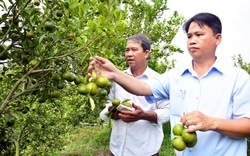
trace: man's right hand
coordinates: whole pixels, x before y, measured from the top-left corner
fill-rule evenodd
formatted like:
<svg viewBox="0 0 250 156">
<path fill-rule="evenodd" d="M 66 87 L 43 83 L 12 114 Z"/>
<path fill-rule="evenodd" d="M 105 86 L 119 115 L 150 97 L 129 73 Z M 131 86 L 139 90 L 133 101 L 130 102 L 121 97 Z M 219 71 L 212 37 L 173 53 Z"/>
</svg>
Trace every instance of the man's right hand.
<svg viewBox="0 0 250 156">
<path fill-rule="evenodd" d="M 110 80 L 113 80 L 115 76 L 115 72 L 119 70 L 114 66 L 115 65 L 108 60 L 104 58 L 97 56 L 93 57 L 95 58 L 91 57 L 90 58 L 90 63 L 88 69 L 88 76 L 91 77 L 95 75 L 92 75 L 93 70 L 94 71 L 96 72 L 96 76 L 100 74 L 100 73 L 105 76 Z"/>
</svg>

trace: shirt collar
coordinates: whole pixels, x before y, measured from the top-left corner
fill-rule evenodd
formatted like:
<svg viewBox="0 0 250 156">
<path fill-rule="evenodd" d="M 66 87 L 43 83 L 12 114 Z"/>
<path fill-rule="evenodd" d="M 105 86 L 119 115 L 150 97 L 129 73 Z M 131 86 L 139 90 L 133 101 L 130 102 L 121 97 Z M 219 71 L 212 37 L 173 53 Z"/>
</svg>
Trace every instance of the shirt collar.
<svg viewBox="0 0 250 156">
<path fill-rule="evenodd" d="M 208 72 L 213 71 L 211 70 L 215 70 L 221 73 L 222 74 L 224 73 L 227 68 L 224 66 L 223 65 L 221 61 L 222 60 L 219 60 L 216 56 L 216 60 L 211 68 Z M 186 73 L 192 73 L 190 74 L 194 73 L 192 62 L 192 59 L 189 63 L 189 65 L 184 67 L 180 69 L 180 71 L 179 75 L 184 75 Z"/>
<path fill-rule="evenodd" d="M 150 68 L 147 66 L 145 71 L 143 72 L 144 73 L 137 77 L 141 77 L 146 76 L 147 78 L 151 75 Z M 127 74 L 131 76 L 132 76 L 132 72 L 130 66 L 128 69 L 123 72 Z"/>
</svg>

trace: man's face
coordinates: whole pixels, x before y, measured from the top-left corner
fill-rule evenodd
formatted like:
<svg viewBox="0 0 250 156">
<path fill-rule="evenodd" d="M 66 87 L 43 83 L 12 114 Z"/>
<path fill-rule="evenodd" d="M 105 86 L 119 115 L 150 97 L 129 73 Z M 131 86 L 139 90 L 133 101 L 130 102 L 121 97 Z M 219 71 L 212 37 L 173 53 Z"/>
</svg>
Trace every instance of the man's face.
<svg viewBox="0 0 250 156">
<path fill-rule="evenodd" d="M 201 58 L 214 57 L 216 48 L 217 46 L 220 42 L 220 38 L 221 38 L 220 34 L 214 35 L 213 36 L 213 31 L 208 26 L 204 25 L 201 28 L 197 23 L 193 22 L 192 22 L 189 27 L 187 37 L 187 47 L 190 54 L 193 58 Z"/>
<path fill-rule="evenodd" d="M 131 40 L 127 41 L 127 44 L 125 50 L 125 57 L 128 64 L 132 69 L 139 68 L 142 66 L 145 66 L 147 57 L 148 57 L 149 53 L 149 51 L 143 52 L 143 48 L 141 46 L 140 42 L 130 41 Z"/>
</svg>

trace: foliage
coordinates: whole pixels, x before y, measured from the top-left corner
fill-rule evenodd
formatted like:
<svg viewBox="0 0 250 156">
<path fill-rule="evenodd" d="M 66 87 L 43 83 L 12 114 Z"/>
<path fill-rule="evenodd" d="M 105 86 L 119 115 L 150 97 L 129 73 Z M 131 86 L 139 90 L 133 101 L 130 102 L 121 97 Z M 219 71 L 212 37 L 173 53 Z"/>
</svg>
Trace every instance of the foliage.
<svg viewBox="0 0 250 156">
<path fill-rule="evenodd" d="M 239 55 L 233 57 L 234 62 L 234 66 L 239 67 L 243 69 L 247 72 L 248 72 L 249 75 L 250 73 L 250 62 L 246 63 L 248 62 L 244 62 L 242 57 L 241 54 L 237 54 Z"/>
<path fill-rule="evenodd" d="M 144 0 L 135 1 L 129 0 L 59 0 L 55 1 L 51 0 L 21 0 L 17 1 L 7 0 L 0 0 L 1 13 L 0 24 L 0 115 L 0 131 L 1 135 L 0 142 L 0 155 L 28 155 L 37 151 L 48 151 L 62 147 L 59 135 L 66 133 L 75 126 L 82 122 L 99 122 L 98 117 L 100 111 L 107 101 L 107 97 L 102 97 L 98 95 L 82 95 L 78 93 L 78 87 L 74 81 L 79 75 L 83 77 L 83 85 L 94 80 L 87 77 L 88 58 L 92 56 L 99 55 L 110 59 L 118 68 L 122 70 L 127 67 L 124 57 L 124 47 L 128 36 L 137 33 L 146 33 L 152 41 L 152 52 L 149 62 L 149 66 L 161 73 L 174 66 L 174 62 L 169 62 L 166 58 L 176 52 L 183 52 L 179 48 L 170 43 L 177 32 L 180 25 L 184 22 L 184 18 L 175 12 L 169 20 L 162 19 L 163 12 L 167 11 L 167 0 L 154 0 L 149 4 Z M 69 72 L 74 76 L 62 76 Z"/>
</svg>

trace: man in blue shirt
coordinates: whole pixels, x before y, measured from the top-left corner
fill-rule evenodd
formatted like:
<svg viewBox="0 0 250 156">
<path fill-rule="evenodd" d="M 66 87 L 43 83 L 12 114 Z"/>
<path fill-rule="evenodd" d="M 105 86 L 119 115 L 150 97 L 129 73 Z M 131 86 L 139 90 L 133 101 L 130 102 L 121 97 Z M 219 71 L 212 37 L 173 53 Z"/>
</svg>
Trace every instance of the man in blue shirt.
<svg viewBox="0 0 250 156">
<path fill-rule="evenodd" d="M 94 69 L 93 63 L 97 63 L 95 70 L 102 70 L 103 74 L 112 79 L 128 91 L 137 95 L 144 95 L 149 102 L 154 102 L 163 99 L 170 99 L 170 119 L 172 128 L 176 123 L 181 123 L 187 127 L 187 132 L 191 132 L 196 131 L 198 140 L 197 144 L 192 148 L 187 148 L 182 151 L 176 151 L 177 156 L 247 156 L 247 142 L 246 137 L 250 137 L 250 77 L 244 70 L 234 67 L 230 67 L 222 62 L 216 55 L 216 49 L 222 39 L 222 28 L 220 19 L 216 16 L 210 13 L 199 13 L 188 20 L 183 27 L 187 35 L 187 47 L 192 59 L 189 66 L 178 70 L 174 70 L 164 74 L 160 78 L 150 79 L 145 82 L 139 81 L 128 77 L 120 71 L 109 61 L 103 58 L 97 57 L 90 62 L 89 71 Z"/>
</svg>

